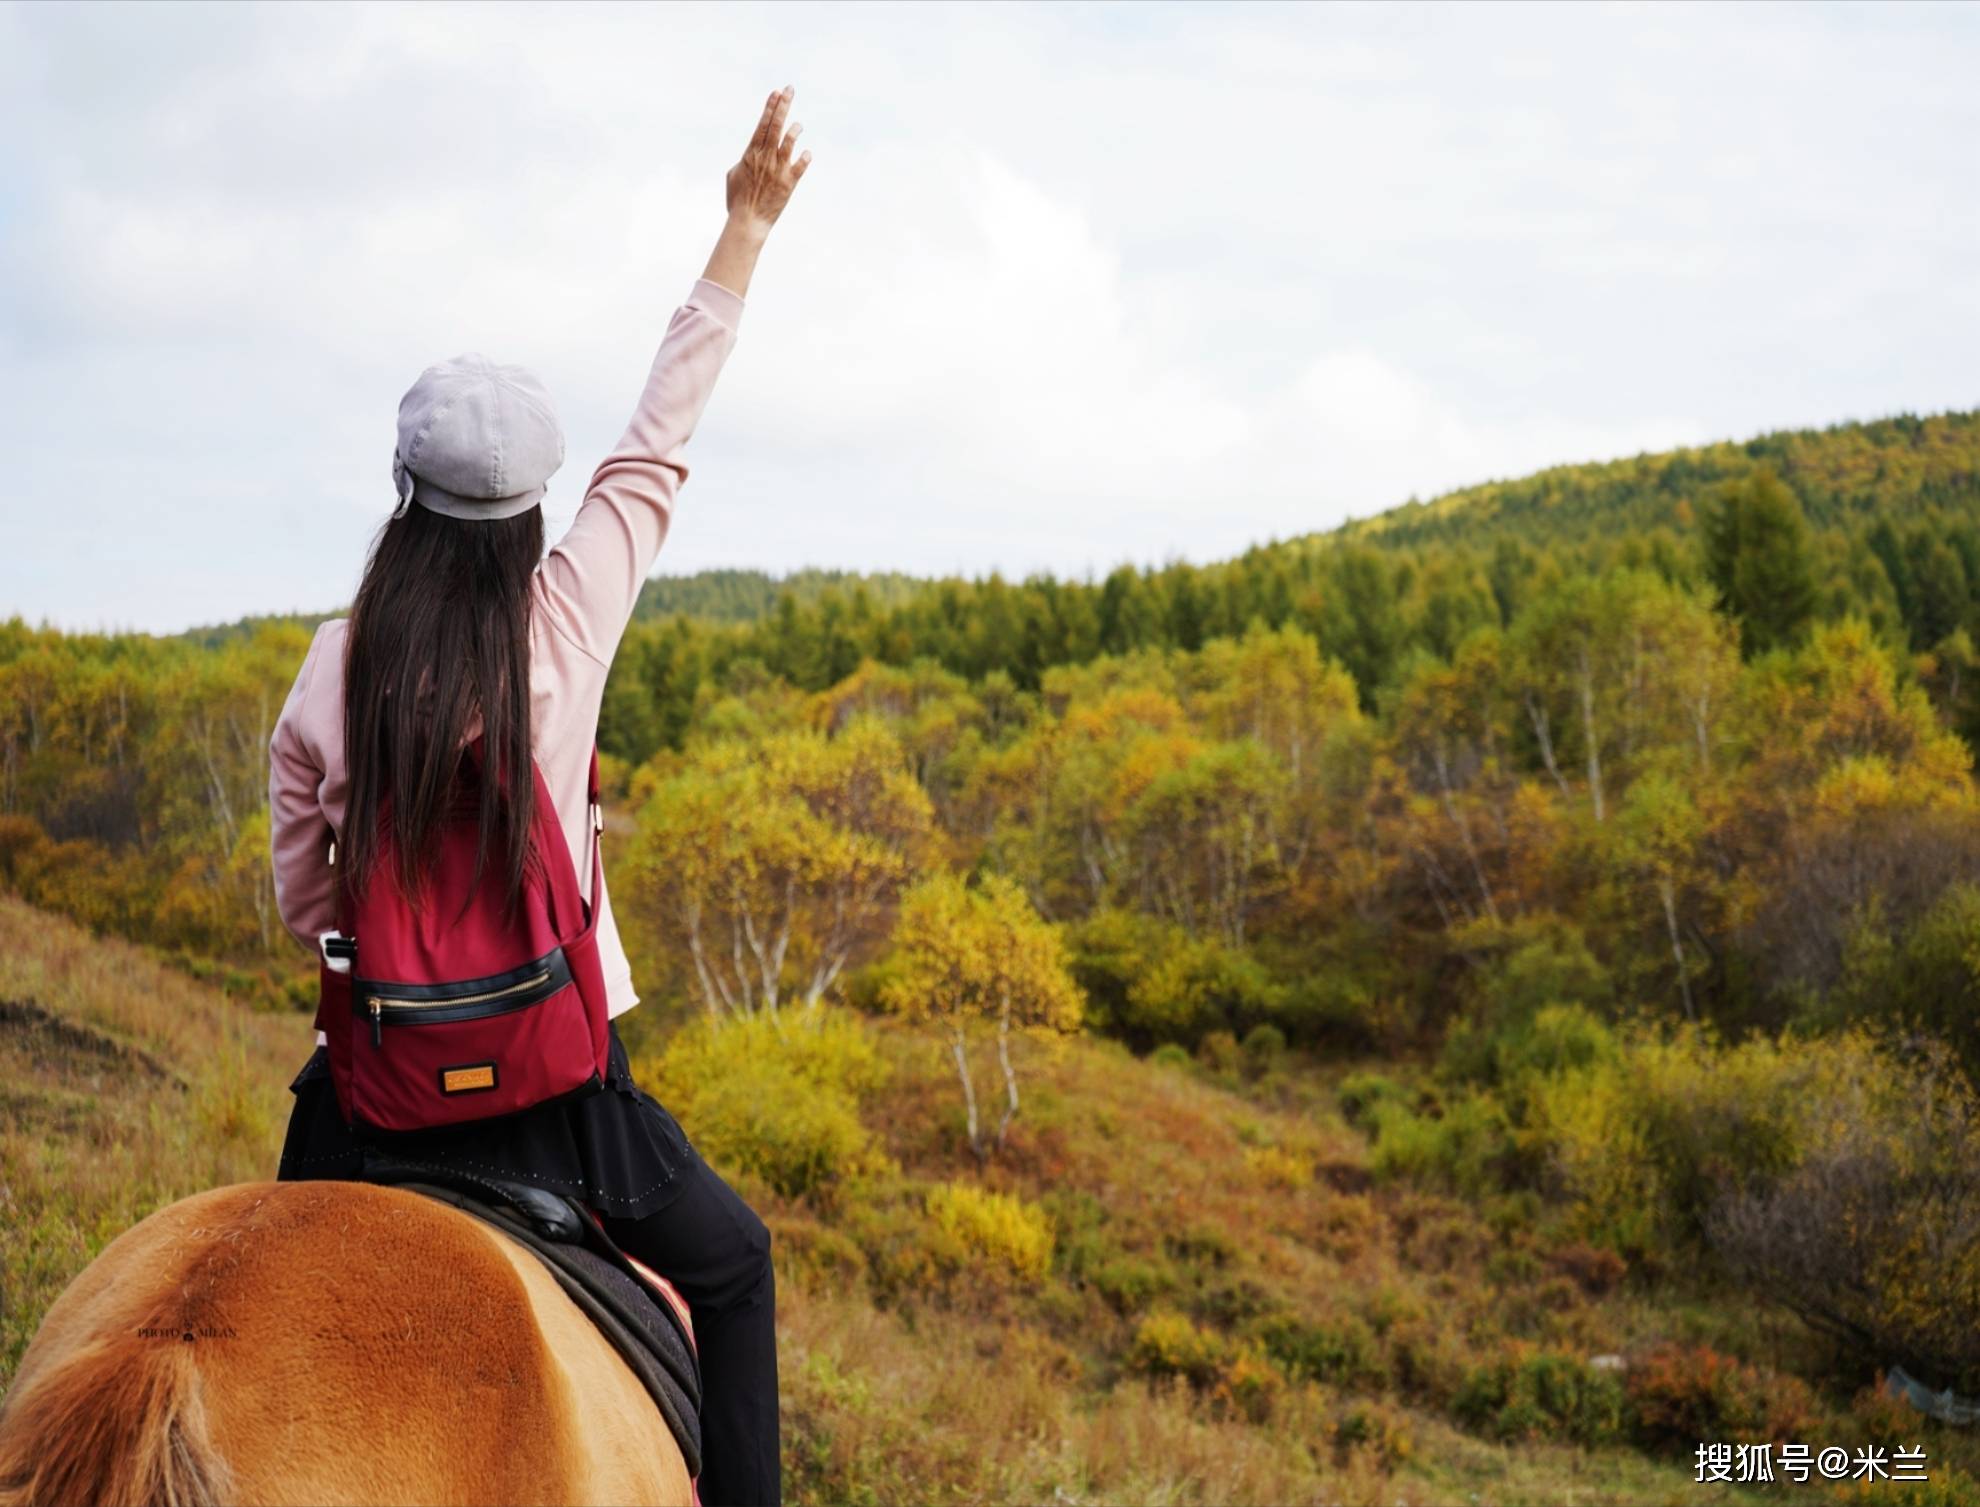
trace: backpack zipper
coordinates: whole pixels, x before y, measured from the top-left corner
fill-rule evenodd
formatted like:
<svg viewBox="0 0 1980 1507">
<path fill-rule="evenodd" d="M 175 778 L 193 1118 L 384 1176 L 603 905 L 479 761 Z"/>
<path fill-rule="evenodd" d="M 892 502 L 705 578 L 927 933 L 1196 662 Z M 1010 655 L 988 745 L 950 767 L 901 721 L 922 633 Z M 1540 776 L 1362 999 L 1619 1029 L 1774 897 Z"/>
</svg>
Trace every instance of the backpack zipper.
<svg viewBox="0 0 1980 1507">
<path fill-rule="evenodd" d="M 497 986 L 465 994 L 450 992 L 461 985 L 415 986 L 372 983 L 363 991 L 363 1006 L 370 1018 L 373 1047 L 382 1047 L 383 1024 L 432 1024 L 487 1017 L 534 1005 L 573 982 L 560 948 L 524 968 L 530 972 L 510 982 L 483 981 Z"/>
</svg>

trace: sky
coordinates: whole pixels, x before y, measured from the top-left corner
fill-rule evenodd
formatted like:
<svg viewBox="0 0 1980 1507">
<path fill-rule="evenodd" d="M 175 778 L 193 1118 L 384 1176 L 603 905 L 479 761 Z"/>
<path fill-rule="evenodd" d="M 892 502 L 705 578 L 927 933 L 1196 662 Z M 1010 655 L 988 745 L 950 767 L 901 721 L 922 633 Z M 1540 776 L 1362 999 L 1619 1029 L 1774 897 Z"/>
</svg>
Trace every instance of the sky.
<svg viewBox="0 0 1980 1507">
<path fill-rule="evenodd" d="M 164 630 L 348 603 L 370 538 L 393 506 L 390 466 L 398 398 L 425 366 L 469 349 L 534 368 L 556 398 L 569 448 L 544 504 L 553 538 L 626 423 L 660 335 L 703 267 L 723 219 L 723 182 L 771 89 L 790 83 L 812 162 L 754 275 L 737 344 L 687 451 L 690 472 L 658 567 L 1102 574 L 1122 562 L 1208 561 L 1488 478 L 1782 428 L 1980 406 L 1980 7 L 1968 5 L 1216 5 L 0 6 L 0 448 L 14 468 L 0 495 L 0 613 L 75 629 Z"/>
</svg>

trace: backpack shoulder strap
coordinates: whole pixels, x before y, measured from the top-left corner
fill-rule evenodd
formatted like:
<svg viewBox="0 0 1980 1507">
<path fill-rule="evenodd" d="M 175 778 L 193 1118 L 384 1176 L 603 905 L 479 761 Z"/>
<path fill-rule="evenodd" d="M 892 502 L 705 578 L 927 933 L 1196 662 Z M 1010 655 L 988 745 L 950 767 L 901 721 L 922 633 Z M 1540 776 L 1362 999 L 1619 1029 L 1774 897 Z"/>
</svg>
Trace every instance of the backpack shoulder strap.
<svg viewBox="0 0 1980 1507">
<path fill-rule="evenodd" d="M 346 868 L 340 836 L 336 829 L 326 821 L 324 825 L 324 855 L 332 885 L 333 917 L 335 929 L 346 936 L 350 935 L 351 919 L 353 909 L 352 898 L 346 880 Z"/>
<path fill-rule="evenodd" d="M 600 786 L 598 749 L 595 741 L 590 758 L 588 778 L 588 816 L 592 854 L 592 875 L 587 919 L 594 923 L 603 886 L 602 873 L 602 843 L 603 817 Z"/>
</svg>

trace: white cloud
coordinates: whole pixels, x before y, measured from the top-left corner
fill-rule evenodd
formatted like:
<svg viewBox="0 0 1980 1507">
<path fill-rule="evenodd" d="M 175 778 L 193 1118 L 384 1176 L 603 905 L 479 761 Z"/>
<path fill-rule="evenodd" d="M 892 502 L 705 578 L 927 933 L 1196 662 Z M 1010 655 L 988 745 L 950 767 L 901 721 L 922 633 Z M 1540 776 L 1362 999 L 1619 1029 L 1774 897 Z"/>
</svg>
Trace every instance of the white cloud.
<svg viewBox="0 0 1980 1507">
<path fill-rule="evenodd" d="M 1716 7 L 325 7 L 0 8 L 0 441 L 16 459 L 0 561 L 0 611 L 162 628 L 342 599 L 384 506 L 394 405 L 421 366 L 466 348 L 536 365 L 559 398 L 572 453 L 550 501 L 568 511 L 593 459 L 617 437 L 664 321 L 699 269 L 718 224 L 721 178 L 767 89 L 793 81 L 814 165 L 752 286 L 743 337 L 694 446 L 696 469 L 662 563 L 1021 571 L 1220 555 L 1476 479 L 1782 425 L 1973 404 L 1980 210 L 1967 188 L 1980 20 L 1962 8 Z"/>
</svg>

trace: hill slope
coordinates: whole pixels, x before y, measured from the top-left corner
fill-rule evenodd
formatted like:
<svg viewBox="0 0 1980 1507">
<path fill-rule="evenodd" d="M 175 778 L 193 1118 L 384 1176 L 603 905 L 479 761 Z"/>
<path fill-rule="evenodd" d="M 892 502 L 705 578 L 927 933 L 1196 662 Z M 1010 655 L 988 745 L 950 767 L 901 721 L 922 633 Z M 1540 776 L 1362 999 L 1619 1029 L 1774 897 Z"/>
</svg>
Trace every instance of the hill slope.
<svg viewBox="0 0 1980 1507">
<path fill-rule="evenodd" d="M 194 982 L 124 941 L 93 937 L 86 929 L 0 892 L 0 1211 L 0 1390 L 4 1390 L 46 1305 L 114 1236 L 159 1207 L 204 1188 L 274 1176 L 289 1099 L 286 1089 L 313 1044 L 305 1019 L 250 1013 L 219 991 Z"/>
<path fill-rule="evenodd" d="M 881 1162 L 856 1181 L 777 1194 L 717 1103 L 688 1108 L 683 1123 L 768 1215 L 777 1239 L 789 1495 L 792 1500 L 1363 1501 L 1694 1500 L 1685 1469 L 1624 1450 L 1488 1443 L 1401 1399 L 1400 1357 L 1450 1365 L 1457 1333 L 1501 1308 L 1496 1324 L 1540 1324 L 1577 1349 L 1653 1332 L 1656 1319 L 1627 1302 L 1535 1296 L 1544 1279 L 1474 1286 L 1503 1243 L 1459 1205 L 1370 1190 L 1359 1138 L 1291 1074 L 1269 1074 L 1243 1095 L 1189 1067 L 1139 1062 L 1112 1044 L 1082 1041 L 1020 1057 L 1027 1098 L 1005 1157 L 980 1174 L 960 1143 L 946 1058 L 935 1037 L 838 1016 L 832 1029 L 861 1039 L 878 1065 L 859 1111 L 881 1140 Z M 286 1086 L 309 1043 L 300 1017 L 255 1014 L 117 942 L 0 896 L 0 1265 L 6 1296 L 0 1389 L 50 1300 L 111 1238 L 154 1209 L 207 1186 L 271 1175 L 287 1107 Z M 1044 1210 L 1052 1231 L 1043 1263 L 1007 1263 L 995 1235 L 929 1214 L 932 1189 L 1007 1190 L 1018 1209 Z M 1236 1331 L 1278 1314 L 1328 1378 L 1289 1389 L 1213 1333 L 1216 1312 Z M 658 1087 L 667 1070 L 648 1058 L 638 1074 Z"/>
<path fill-rule="evenodd" d="M 1143 1060 L 1114 1043 L 1083 1037 L 1015 1046 L 1023 1103 L 1004 1150 L 980 1166 L 967 1147 L 956 1070 L 939 1035 L 829 1007 L 768 1022 L 689 1027 L 633 1065 L 770 1223 L 778 1259 L 789 1496 L 804 1501 L 1312 1502 L 1475 1503 L 1715 1500 L 1683 1461 L 1630 1448 L 1621 1383 L 1588 1363 L 1608 1351 L 1637 1357 L 1678 1336 L 1751 1350 L 1760 1331 L 1751 1314 L 1687 1299 L 1682 1317 L 1623 1289 L 1578 1251 L 1547 1249 L 1525 1223 L 1373 1178 L 1363 1137 L 1341 1120 L 1329 1074 L 1303 1058 L 1210 1068 L 1174 1054 Z M 1548 1373 L 1548 1408 L 1587 1414 L 1573 1423 L 1549 1411 L 1513 1418 L 1491 1395 L 1504 1376 Z M 1799 1337 L 1770 1320 L 1765 1344 L 1791 1351 Z"/>
<path fill-rule="evenodd" d="M 1578 544 L 1588 539 L 1688 526 L 1686 506 L 1720 483 L 1745 475 L 1755 465 L 1770 465 L 1796 493 L 1811 523 L 1818 527 L 1844 526 L 1871 513 L 1896 521 L 1937 506 L 1972 511 L 1980 502 L 1980 410 L 1769 433 L 1742 443 L 1732 441 L 1595 463 L 1556 466 L 1524 478 L 1473 485 L 1425 502 L 1414 502 L 1291 543 L 1298 549 L 1335 537 L 1393 547 L 1489 545 L 1506 536 L 1534 546 Z"/>
<path fill-rule="evenodd" d="M 1342 525 L 1255 548 L 1244 558 L 1255 566 L 1282 554 L 1297 557 L 1339 543 L 1363 543 L 1396 550 L 1436 545 L 1469 550 L 1488 549 L 1504 537 L 1534 548 L 1582 546 L 1592 540 L 1689 528 L 1696 505 L 1716 487 L 1761 465 L 1771 466 L 1797 494 L 1812 525 L 1850 529 L 1874 516 L 1897 524 L 1938 507 L 1980 514 L 1980 410 L 1845 423 L 1599 462 L 1558 465 L 1526 477 L 1478 483 L 1425 501 L 1412 501 Z M 652 577 L 642 592 L 635 617 L 644 619 L 681 613 L 709 622 L 738 623 L 766 619 L 786 593 L 800 606 L 862 587 L 875 609 L 897 606 L 941 584 L 909 576 L 810 570 L 779 579 L 755 570 L 710 570 L 689 575 Z"/>
</svg>

